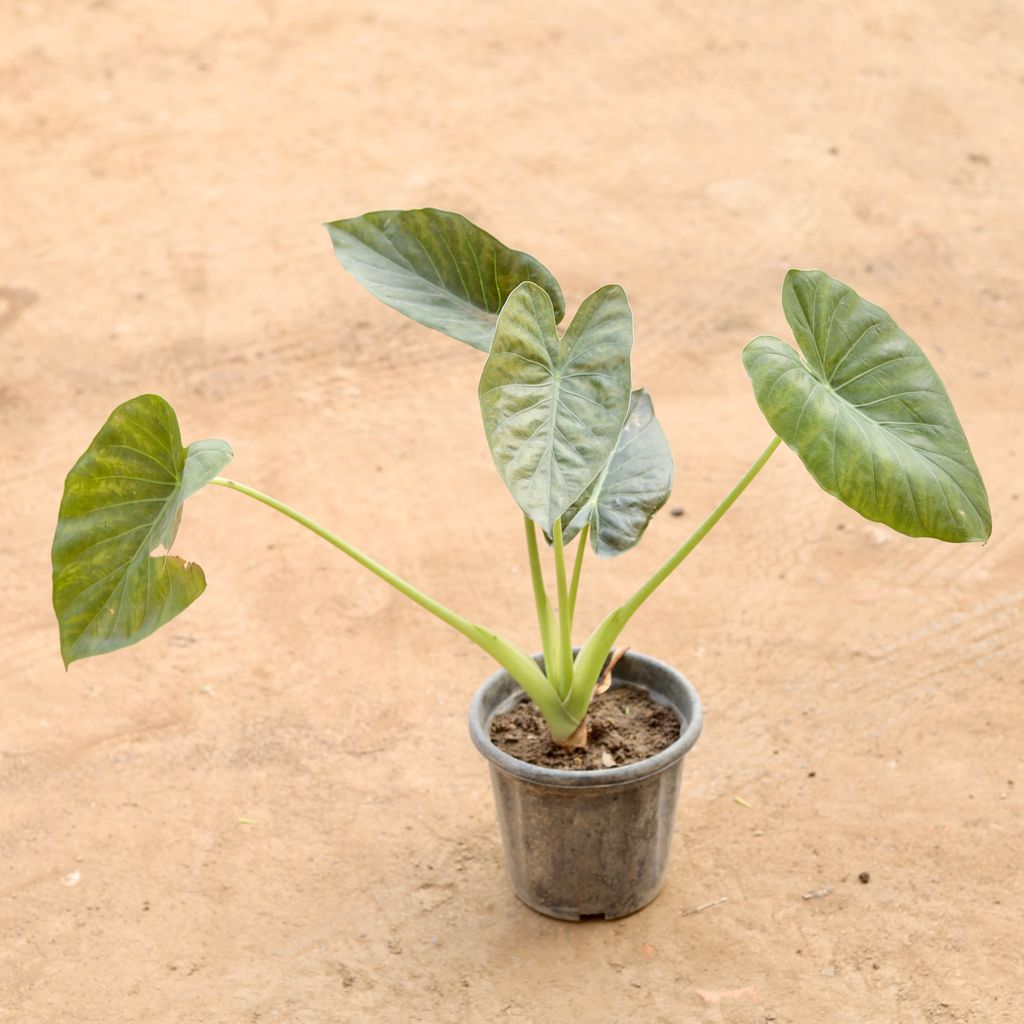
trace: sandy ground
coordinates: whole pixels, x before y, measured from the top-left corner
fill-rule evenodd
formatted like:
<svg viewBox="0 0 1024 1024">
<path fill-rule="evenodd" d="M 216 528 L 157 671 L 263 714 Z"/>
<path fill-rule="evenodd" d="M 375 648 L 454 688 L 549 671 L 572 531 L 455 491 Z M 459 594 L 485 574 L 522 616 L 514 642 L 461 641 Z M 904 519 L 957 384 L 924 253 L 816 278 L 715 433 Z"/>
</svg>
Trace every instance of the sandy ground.
<svg viewBox="0 0 1024 1024">
<path fill-rule="evenodd" d="M 1018 1024 L 1024 1017 L 1024 695 L 1022 691 L 1022 270 L 1020 258 L 1024 12 L 1013 2 L 563 4 L 108 2 L 5 2 L 0 8 L 2 456 L 3 698 L 0 720 L 0 1024 L 454 1022 Z M 464 712 L 487 658 L 295 526 L 238 495 L 212 488 L 191 501 L 177 549 L 206 568 L 210 589 L 190 611 L 142 646 L 62 671 L 49 601 L 48 551 L 63 475 L 115 403 L 153 389 L 177 406 L 185 438 L 227 437 L 238 451 L 231 475 L 293 502 L 461 610 L 534 646 L 520 520 L 489 462 L 474 394 L 481 356 L 377 305 L 335 265 L 321 220 L 416 204 L 458 209 L 550 266 L 574 305 L 604 282 L 624 284 L 636 313 L 635 381 L 650 387 L 678 458 L 677 517 L 661 516 L 639 552 L 587 568 L 583 628 L 659 563 L 750 463 L 769 438 L 739 361 L 740 346 L 761 331 L 786 332 L 777 295 L 787 266 L 822 266 L 887 307 L 928 350 L 951 390 L 990 488 L 996 533 L 985 548 L 905 540 L 861 520 L 819 492 L 785 449 L 628 634 L 629 644 L 677 663 L 707 702 L 706 732 L 688 762 L 669 884 L 655 905 L 624 922 L 575 926 L 545 920 L 516 903 L 505 880 L 486 773 L 466 734 Z"/>
</svg>

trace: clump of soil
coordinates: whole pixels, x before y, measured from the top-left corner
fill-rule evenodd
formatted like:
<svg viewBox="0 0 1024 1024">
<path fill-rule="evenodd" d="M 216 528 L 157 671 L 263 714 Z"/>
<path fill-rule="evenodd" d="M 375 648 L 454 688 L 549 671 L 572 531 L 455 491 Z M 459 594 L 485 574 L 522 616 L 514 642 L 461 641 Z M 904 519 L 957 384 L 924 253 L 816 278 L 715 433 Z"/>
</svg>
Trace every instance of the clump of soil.
<svg viewBox="0 0 1024 1024">
<path fill-rule="evenodd" d="M 491 720 L 490 738 L 499 749 L 520 760 L 540 766 L 569 770 L 595 770 L 631 764 L 653 756 L 675 741 L 680 736 L 680 720 L 672 709 L 651 699 L 646 692 L 636 687 L 626 686 L 611 689 L 595 697 L 588 714 L 588 743 L 585 749 L 562 748 L 552 740 L 543 717 L 532 701 L 524 700 Z"/>
</svg>

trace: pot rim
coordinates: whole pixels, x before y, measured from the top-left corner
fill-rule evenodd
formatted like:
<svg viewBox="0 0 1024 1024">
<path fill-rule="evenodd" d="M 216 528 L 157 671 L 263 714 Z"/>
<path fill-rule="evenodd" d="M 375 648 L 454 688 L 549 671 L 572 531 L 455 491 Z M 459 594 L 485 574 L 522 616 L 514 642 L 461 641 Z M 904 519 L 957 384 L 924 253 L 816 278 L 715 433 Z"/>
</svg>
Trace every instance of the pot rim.
<svg viewBox="0 0 1024 1024">
<path fill-rule="evenodd" d="M 655 658 L 629 650 L 620 663 L 623 669 L 630 663 L 642 662 L 650 670 L 669 676 L 690 706 L 684 707 L 666 695 L 651 689 L 640 682 L 623 678 L 622 683 L 645 688 L 653 698 L 672 707 L 684 724 L 679 737 L 670 745 L 649 758 L 627 765 L 591 770 L 553 768 L 531 764 L 514 757 L 497 747 L 489 737 L 490 721 L 507 702 L 507 698 L 489 713 L 486 706 L 490 692 L 494 687 L 509 682 L 519 689 L 505 669 L 499 669 L 483 682 L 473 697 L 469 711 L 469 728 L 474 745 L 494 767 L 520 780 L 550 787 L 575 788 L 595 788 L 632 783 L 659 773 L 674 766 L 694 745 L 702 730 L 703 716 L 700 699 L 693 685 L 675 668 Z M 535 659 L 542 662 L 542 655 L 534 655 Z"/>
</svg>

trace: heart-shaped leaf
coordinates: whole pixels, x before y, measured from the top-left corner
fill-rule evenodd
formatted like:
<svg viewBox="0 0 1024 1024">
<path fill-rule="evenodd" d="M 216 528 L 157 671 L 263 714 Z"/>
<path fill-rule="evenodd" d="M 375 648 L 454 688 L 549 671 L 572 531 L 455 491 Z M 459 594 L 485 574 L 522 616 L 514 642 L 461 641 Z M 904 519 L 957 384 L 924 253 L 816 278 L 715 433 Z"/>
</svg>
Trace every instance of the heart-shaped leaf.
<svg viewBox="0 0 1024 1024">
<path fill-rule="evenodd" d="M 380 211 L 327 224 L 338 260 L 353 276 L 377 298 L 412 319 L 485 352 L 489 350 L 498 314 L 511 292 L 524 281 L 536 282 L 549 294 L 557 323 L 564 317 L 564 303 L 560 287 L 547 269 L 531 255 L 510 249 L 459 214 L 429 208 L 409 211 Z"/>
<path fill-rule="evenodd" d="M 170 548 L 176 534 L 184 500 L 215 477 L 233 456 L 225 441 L 209 440 L 182 447 L 177 419 L 171 406 L 157 395 L 142 395 L 118 406 L 67 476 L 52 549 L 53 602 L 60 629 L 61 650 L 65 665 L 82 658 L 112 651 L 138 642 L 181 612 L 206 588 L 202 568 L 171 555 L 150 556 L 155 547 Z"/>
<path fill-rule="evenodd" d="M 957 542 L 986 540 L 991 533 L 991 518 L 985 488 L 962 429 L 942 382 L 917 344 L 880 308 L 821 271 L 791 271 L 786 275 L 782 304 L 804 358 L 777 338 L 762 336 L 748 344 L 742 356 L 759 405 L 772 427 L 799 456 L 821 487 L 867 518 L 881 522 L 904 534 Z"/>
<path fill-rule="evenodd" d="M 608 285 L 586 298 L 562 339 L 558 337 L 551 299 L 537 284 L 523 283 L 512 292 L 499 316 L 492 347 L 478 387 L 486 435 L 496 466 L 520 508 L 550 535 L 555 520 L 582 494 L 600 472 L 614 448 L 627 413 L 630 394 L 630 353 L 632 342 L 632 314 L 622 288 Z"/>
<path fill-rule="evenodd" d="M 669 444 L 655 416 L 651 398 L 643 388 L 632 392 L 628 413 L 613 453 L 592 486 L 564 517 L 570 523 L 563 533 L 565 544 L 573 539 L 587 522 L 591 525 L 590 543 L 600 557 L 612 557 L 628 550 L 638 543 L 653 516 L 667 501 L 672 489 L 674 464 Z"/>
</svg>

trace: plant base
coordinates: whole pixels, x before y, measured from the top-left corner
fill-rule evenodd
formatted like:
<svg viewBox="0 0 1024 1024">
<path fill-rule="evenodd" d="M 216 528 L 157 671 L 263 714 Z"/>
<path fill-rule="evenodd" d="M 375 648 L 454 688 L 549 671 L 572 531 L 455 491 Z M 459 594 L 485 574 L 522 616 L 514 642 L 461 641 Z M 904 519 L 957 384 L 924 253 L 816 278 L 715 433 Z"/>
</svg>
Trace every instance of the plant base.
<svg viewBox="0 0 1024 1024">
<path fill-rule="evenodd" d="M 630 684 L 646 689 L 653 698 L 671 706 L 682 720 L 681 737 L 655 756 L 631 765 L 595 771 L 567 771 L 531 765 L 500 751 L 489 739 L 490 720 L 523 696 L 517 684 L 503 670 L 492 675 L 478 690 L 470 709 L 470 730 L 474 743 L 489 762 L 507 866 L 515 892 L 526 905 L 543 914 L 560 919 L 619 918 L 639 910 L 653 900 L 663 886 L 673 830 L 684 756 L 699 736 L 702 719 L 699 699 L 691 684 L 675 670 L 652 658 L 631 652 L 616 666 L 614 685 Z"/>
</svg>

